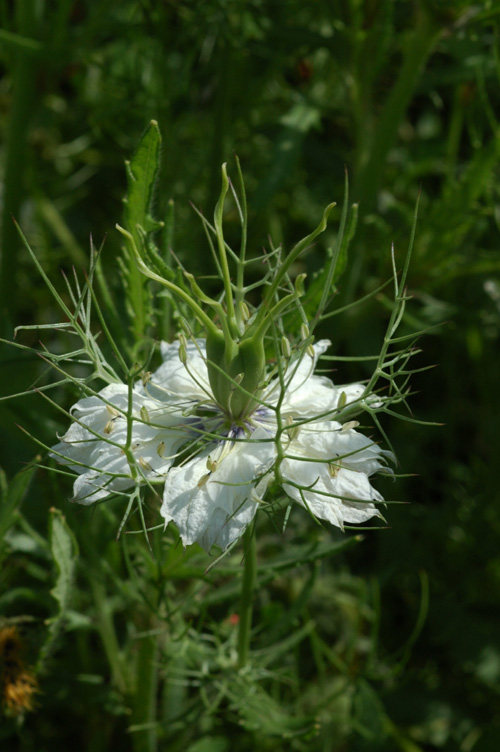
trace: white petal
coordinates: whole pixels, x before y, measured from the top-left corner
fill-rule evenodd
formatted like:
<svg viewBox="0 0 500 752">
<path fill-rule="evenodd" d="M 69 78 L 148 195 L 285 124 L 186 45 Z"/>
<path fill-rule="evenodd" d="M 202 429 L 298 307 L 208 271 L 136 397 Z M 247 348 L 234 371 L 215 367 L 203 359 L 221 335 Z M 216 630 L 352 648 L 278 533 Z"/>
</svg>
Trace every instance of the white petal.
<svg viewBox="0 0 500 752">
<path fill-rule="evenodd" d="M 261 440 L 269 438 L 268 433 L 258 428 L 251 436 L 252 441 L 236 442 L 229 453 L 224 456 L 213 472 L 209 473 L 207 463 L 208 455 L 216 456 L 212 448 L 181 466 L 171 468 L 166 478 L 163 503 L 161 512 L 166 522 L 174 521 L 178 528 L 185 546 L 197 542 L 207 550 L 215 543 L 224 549 L 240 536 L 255 514 L 259 501 L 267 486 L 266 480 L 259 482 L 259 496 L 256 489 L 256 482 L 269 468 L 274 461 L 275 446 L 273 442 Z"/>
<path fill-rule="evenodd" d="M 344 429 L 341 424 L 335 421 L 318 421 L 302 426 L 294 442 L 294 446 L 300 454 L 314 458 L 322 458 L 333 462 L 338 457 L 340 465 L 363 472 L 369 476 L 380 471 L 391 473 L 392 471 L 386 467 L 385 458 L 394 460 L 392 453 L 386 450 L 381 450 L 379 446 L 361 433 L 353 429 Z M 295 453 L 289 449 L 288 453 Z"/>
<path fill-rule="evenodd" d="M 377 508 L 371 501 L 381 501 L 382 497 L 371 486 L 366 475 L 341 468 L 335 478 L 331 477 L 328 467 L 325 463 L 313 463 L 306 461 L 286 460 L 282 463 L 281 470 L 284 480 L 283 488 L 288 495 L 311 512 L 315 516 L 343 529 L 345 522 L 364 522 L 373 517 L 379 515 Z M 301 489 L 286 483 L 287 479 L 302 487 Z"/>
<path fill-rule="evenodd" d="M 127 446 L 127 417 L 129 394 L 127 385 L 111 385 L 102 390 L 98 395 L 83 399 L 74 405 L 71 411 L 76 421 L 70 427 L 60 442 L 53 447 L 51 455 L 59 462 L 67 465 L 79 475 L 74 484 L 74 500 L 84 504 L 89 504 L 132 486 L 135 482 L 123 448 Z M 131 450 L 137 464 L 136 469 L 140 480 L 155 480 L 165 474 L 175 458 L 175 454 L 179 447 L 190 438 L 189 423 L 178 413 L 167 410 L 159 411 L 157 403 L 134 391 L 132 395 L 132 433 Z"/>
<path fill-rule="evenodd" d="M 388 472 L 382 459 L 392 453 L 382 451 L 378 446 L 361 434 L 351 429 L 343 430 L 340 424 L 333 421 L 324 421 L 303 426 L 298 435 L 288 446 L 287 453 L 297 459 L 285 459 L 281 465 L 281 472 L 284 479 L 284 489 L 289 496 L 310 510 L 316 517 L 327 520 L 342 529 L 345 523 L 365 522 L 374 516 L 381 516 L 374 502 L 382 502 L 383 498 L 370 484 L 369 475 L 381 470 Z M 300 488 L 290 485 L 287 480 L 297 484 Z"/>
<path fill-rule="evenodd" d="M 187 363 L 185 366 L 179 359 L 179 342 L 167 343 L 161 342 L 161 350 L 163 361 L 162 365 L 154 372 L 145 388 L 146 393 L 151 397 L 161 401 L 172 401 L 184 404 L 190 401 L 203 402 L 213 398 L 209 383 L 206 362 L 206 355 L 205 340 L 200 339 L 195 342 L 189 341 L 186 348 Z"/>
</svg>

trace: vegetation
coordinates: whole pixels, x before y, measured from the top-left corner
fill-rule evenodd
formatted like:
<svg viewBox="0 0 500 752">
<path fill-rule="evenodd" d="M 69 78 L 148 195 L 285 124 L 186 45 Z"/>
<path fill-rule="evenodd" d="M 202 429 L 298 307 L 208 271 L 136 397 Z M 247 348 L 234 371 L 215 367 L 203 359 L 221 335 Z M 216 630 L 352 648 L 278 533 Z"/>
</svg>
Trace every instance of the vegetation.
<svg viewBox="0 0 500 752">
<path fill-rule="evenodd" d="M 331 752 L 490 752 L 500 737 L 497 708 L 500 685 L 500 514 L 496 474 L 500 316 L 499 189 L 499 9 L 494 1 L 471 3 L 442 0 L 243 1 L 180 2 L 57 0 L 51 3 L 22 0 L 0 3 L 2 206 L 0 245 L 0 600 L 1 744 L 21 752 L 71 750 L 220 752 L 256 749 Z M 292 271 L 313 291 L 326 251 L 338 241 L 348 172 L 349 245 L 333 306 L 340 314 L 322 321 L 315 335 L 332 340 L 336 362 L 326 364 L 336 384 L 367 379 L 384 336 L 391 309 L 392 243 L 398 270 L 402 270 L 418 213 L 402 334 L 418 338 L 409 415 L 440 427 L 382 417 L 398 457 L 400 478 L 377 484 L 386 498 L 409 503 L 387 505 L 387 527 L 358 534 L 318 525 L 306 514 L 257 517 L 257 580 L 250 659 L 243 669 L 236 668 L 243 543 L 217 563 L 196 545 L 183 549 L 174 526 L 150 532 L 148 548 L 138 514 L 116 541 L 124 510 L 120 497 L 94 507 L 71 504 L 71 476 L 48 471 L 45 450 L 67 429 L 67 412 L 80 393 L 64 384 L 45 392 L 58 375 L 28 347 L 62 354 L 72 347 L 71 334 L 53 327 L 62 317 L 11 217 L 15 217 L 44 272 L 67 305 L 71 300 L 63 276 L 84 285 L 92 247 L 101 249 L 94 290 L 114 334 L 131 359 L 144 354 L 157 338 L 173 340 L 179 328 L 168 301 L 155 287 L 135 289 L 135 296 L 152 295 L 154 309 L 143 306 L 144 318 L 130 317 L 122 291 L 127 283 L 130 302 L 133 272 L 123 264 L 123 238 L 114 226 L 132 224 L 125 167 L 151 120 L 157 120 L 163 143 L 153 214 L 165 224 L 153 235 L 165 265 L 177 274 L 176 259 L 218 294 L 201 214 L 210 218 L 220 193 L 221 162 L 235 175 L 234 152 L 242 165 L 248 200 L 248 247 L 254 255 L 281 245 L 285 252 L 319 225 L 325 205 L 335 201 L 326 230 Z M 241 227 L 236 206 L 228 204 L 224 219 L 227 241 L 237 247 Z M 152 510 L 147 525 L 159 525 Z"/>
</svg>

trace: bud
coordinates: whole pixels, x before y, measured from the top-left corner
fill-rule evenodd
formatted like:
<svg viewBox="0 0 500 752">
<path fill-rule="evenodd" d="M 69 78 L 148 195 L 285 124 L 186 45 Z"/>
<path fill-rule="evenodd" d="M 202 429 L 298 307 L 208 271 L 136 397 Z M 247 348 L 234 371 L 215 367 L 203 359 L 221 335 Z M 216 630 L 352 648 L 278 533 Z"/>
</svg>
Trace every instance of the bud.
<svg viewBox="0 0 500 752">
<path fill-rule="evenodd" d="M 149 423 L 150 422 L 149 415 L 147 408 L 143 405 L 140 410 L 140 414 L 141 418 L 145 423 Z"/>
<path fill-rule="evenodd" d="M 181 363 L 185 366 L 187 362 L 187 356 L 186 347 L 182 344 L 180 344 L 178 352 Z"/>
<path fill-rule="evenodd" d="M 310 345 L 307 346 L 306 351 L 309 356 L 313 359 L 315 358 L 315 352 L 313 347 L 311 343 Z"/>
<path fill-rule="evenodd" d="M 301 337 L 303 341 L 308 339 L 309 335 L 309 328 L 306 323 L 302 323 L 300 329 Z"/>
</svg>

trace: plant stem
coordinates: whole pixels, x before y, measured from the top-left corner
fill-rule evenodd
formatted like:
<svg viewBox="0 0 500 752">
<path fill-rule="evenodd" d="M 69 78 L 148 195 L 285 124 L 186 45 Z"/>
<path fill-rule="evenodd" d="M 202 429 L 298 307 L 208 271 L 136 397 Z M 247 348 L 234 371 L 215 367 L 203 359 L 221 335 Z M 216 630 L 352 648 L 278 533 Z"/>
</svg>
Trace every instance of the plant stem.
<svg viewBox="0 0 500 752">
<path fill-rule="evenodd" d="M 158 686 L 158 647 L 156 637 L 144 636 L 140 638 L 135 671 L 136 679 L 132 702 L 132 711 L 131 726 L 136 728 L 131 731 L 134 752 L 156 752 L 157 748 L 156 701 Z"/>
<path fill-rule="evenodd" d="M 240 668 L 247 664 L 249 655 L 251 631 L 254 593 L 256 578 L 257 565 L 256 548 L 256 542 L 254 530 L 254 522 L 247 529 L 244 535 L 244 566 L 240 604 L 240 615 L 238 641 L 238 662 Z"/>
</svg>

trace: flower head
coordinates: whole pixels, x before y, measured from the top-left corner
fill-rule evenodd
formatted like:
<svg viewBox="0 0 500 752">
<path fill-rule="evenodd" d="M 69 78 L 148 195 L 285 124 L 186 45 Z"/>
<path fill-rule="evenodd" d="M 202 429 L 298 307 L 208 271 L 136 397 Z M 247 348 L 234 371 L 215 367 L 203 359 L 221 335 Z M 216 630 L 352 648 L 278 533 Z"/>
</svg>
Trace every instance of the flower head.
<svg viewBox="0 0 500 752">
<path fill-rule="evenodd" d="M 270 483 L 279 480 L 286 495 L 314 516 L 343 529 L 345 523 L 363 523 L 380 514 L 378 505 L 384 500 L 369 480 L 377 472 L 391 473 L 385 463 L 393 456 L 356 430 L 357 422 L 336 420 L 355 404 L 361 409 L 364 388 L 359 383 L 336 387 L 329 378 L 314 374 L 317 358 L 324 353 L 330 343 L 325 340 L 291 354 L 284 367 L 266 373 L 252 407 L 233 414 L 214 394 L 205 339 L 184 342 L 179 356 L 179 343 L 161 343 L 162 364 L 130 393 L 126 385 L 112 385 L 93 396 L 82 399 L 71 409 L 75 421 L 52 454 L 78 473 L 74 488 L 75 500 L 88 504 L 125 490 L 134 484 L 165 482 L 161 511 L 166 523 L 174 521 L 185 545 L 197 542 L 209 551 L 214 543 L 224 549 L 239 538 L 265 500 Z"/>
</svg>

